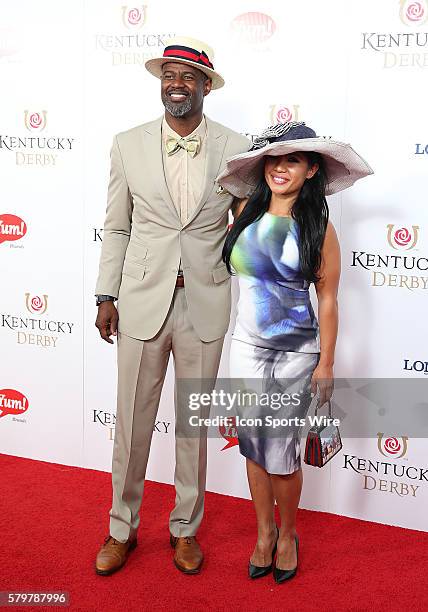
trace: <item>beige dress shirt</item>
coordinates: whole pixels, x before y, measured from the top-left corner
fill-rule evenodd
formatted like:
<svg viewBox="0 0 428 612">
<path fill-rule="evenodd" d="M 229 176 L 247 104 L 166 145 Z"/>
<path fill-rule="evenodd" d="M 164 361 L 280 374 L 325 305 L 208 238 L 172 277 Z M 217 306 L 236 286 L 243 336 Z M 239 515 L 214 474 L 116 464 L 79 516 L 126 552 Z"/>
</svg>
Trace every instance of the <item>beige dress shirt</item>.
<svg viewBox="0 0 428 612">
<path fill-rule="evenodd" d="M 201 138 L 201 145 L 197 154 L 193 158 L 186 150 L 181 148 L 172 155 L 168 156 L 165 145 L 167 138 L 172 137 L 178 140 L 182 137 L 169 126 L 164 116 L 162 123 L 162 148 L 163 164 L 166 182 L 173 202 L 183 224 L 189 219 L 196 207 L 202 195 L 204 183 L 206 166 L 206 155 L 207 125 L 204 115 L 202 121 L 186 139 L 198 134 Z"/>
</svg>

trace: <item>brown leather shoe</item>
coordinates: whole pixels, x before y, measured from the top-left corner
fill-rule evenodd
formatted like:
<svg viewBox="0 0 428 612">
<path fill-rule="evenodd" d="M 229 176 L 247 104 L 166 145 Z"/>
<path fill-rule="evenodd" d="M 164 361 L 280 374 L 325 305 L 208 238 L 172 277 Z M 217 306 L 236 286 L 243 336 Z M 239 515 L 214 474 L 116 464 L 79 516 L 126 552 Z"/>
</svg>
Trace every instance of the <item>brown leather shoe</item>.
<svg viewBox="0 0 428 612">
<path fill-rule="evenodd" d="M 106 539 L 97 556 L 95 565 L 96 573 L 100 575 L 109 575 L 120 569 L 125 563 L 131 550 L 135 548 L 137 544 L 137 540 L 135 538 L 125 543 L 121 543 L 111 536 L 108 536 Z"/>
<path fill-rule="evenodd" d="M 183 537 L 176 537 L 171 534 L 170 539 L 171 546 L 175 548 L 174 563 L 179 570 L 187 574 L 198 574 L 201 568 L 203 560 L 203 554 L 195 536 Z"/>
</svg>

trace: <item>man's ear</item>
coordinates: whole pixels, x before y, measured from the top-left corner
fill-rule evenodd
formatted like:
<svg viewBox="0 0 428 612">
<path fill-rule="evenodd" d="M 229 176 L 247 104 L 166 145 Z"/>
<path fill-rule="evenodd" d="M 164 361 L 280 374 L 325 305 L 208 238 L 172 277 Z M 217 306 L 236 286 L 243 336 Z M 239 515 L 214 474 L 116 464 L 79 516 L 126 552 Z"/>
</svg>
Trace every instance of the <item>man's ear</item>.
<svg viewBox="0 0 428 612">
<path fill-rule="evenodd" d="M 212 81 L 210 78 L 206 78 L 204 83 L 204 87 L 203 90 L 204 96 L 208 95 L 211 91 L 212 87 Z"/>
</svg>

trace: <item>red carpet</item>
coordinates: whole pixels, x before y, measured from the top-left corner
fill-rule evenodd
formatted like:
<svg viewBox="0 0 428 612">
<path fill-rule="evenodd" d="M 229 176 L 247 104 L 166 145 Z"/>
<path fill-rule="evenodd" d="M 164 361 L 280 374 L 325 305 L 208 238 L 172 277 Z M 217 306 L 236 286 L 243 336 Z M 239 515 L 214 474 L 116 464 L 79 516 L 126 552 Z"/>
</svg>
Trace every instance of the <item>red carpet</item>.
<svg viewBox="0 0 428 612">
<path fill-rule="evenodd" d="M 110 577 L 98 577 L 93 570 L 94 557 L 107 532 L 110 503 L 110 474 L 0 455 L 1 497 L 0 590 L 65 590 L 71 594 L 70 610 L 137 611 L 149 609 L 169 611 L 188 610 L 291 610 L 342 611 L 389 610 L 428 610 L 428 534 L 305 510 L 299 510 L 298 529 L 301 543 L 299 573 L 293 580 L 283 585 L 274 585 L 272 575 L 253 582 L 246 575 L 248 558 L 254 544 L 255 527 L 252 507 L 249 501 L 208 493 L 206 499 L 206 515 L 198 536 L 206 556 L 203 571 L 199 576 L 184 576 L 174 568 L 168 538 L 168 516 L 174 500 L 173 487 L 148 482 L 144 502 L 144 528 L 139 531 L 139 545 L 121 571 Z M 49 610 L 45 607 L 15 607 L 10 610 Z"/>
</svg>

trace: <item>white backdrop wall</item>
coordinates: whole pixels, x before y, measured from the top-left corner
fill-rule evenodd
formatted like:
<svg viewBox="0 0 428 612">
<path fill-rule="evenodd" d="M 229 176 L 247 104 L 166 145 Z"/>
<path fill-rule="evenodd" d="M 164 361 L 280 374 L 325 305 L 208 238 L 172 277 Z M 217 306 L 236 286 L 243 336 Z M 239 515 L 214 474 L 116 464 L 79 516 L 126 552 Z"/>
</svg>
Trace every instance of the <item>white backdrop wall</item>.
<svg viewBox="0 0 428 612">
<path fill-rule="evenodd" d="M 160 82 L 144 70 L 144 61 L 159 54 L 169 34 L 187 34 L 208 41 L 215 49 L 215 66 L 226 78 L 226 87 L 207 96 L 206 114 L 242 133 L 255 134 L 274 121 L 291 119 L 304 120 L 320 134 L 351 142 L 374 168 L 375 175 L 328 201 L 341 246 L 340 326 L 335 365 L 336 377 L 409 378 L 427 375 L 426 270 L 404 270 L 402 265 L 379 268 L 363 258 L 356 261 L 353 253 L 428 256 L 426 194 L 428 143 L 426 116 L 428 53 L 428 8 L 426 0 L 323 0 L 232 1 L 215 3 L 151 1 L 144 5 L 124 5 L 117 0 L 3 1 L 0 10 L 0 71 L 2 88 L 0 122 L 0 236 L 1 292 L 0 451 L 14 455 L 109 471 L 111 462 L 116 386 L 116 348 L 101 341 L 94 326 L 96 311 L 93 296 L 102 237 L 112 135 L 161 115 Z M 354 469 L 345 456 L 426 468 L 426 440 L 415 438 L 392 440 L 386 431 L 379 445 L 375 431 L 372 438 L 345 440 L 343 453 L 322 470 L 306 467 L 302 507 L 427 531 L 428 480 L 422 477 L 413 491 L 410 479 L 369 474 L 365 468 Z M 233 433 L 228 440 L 220 437 L 209 440 L 208 490 L 249 497 L 244 466 Z M 149 463 L 148 479 L 172 483 L 174 462 L 173 367 L 170 363 L 160 406 Z M 219 375 L 227 377 L 229 333 Z"/>
</svg>

